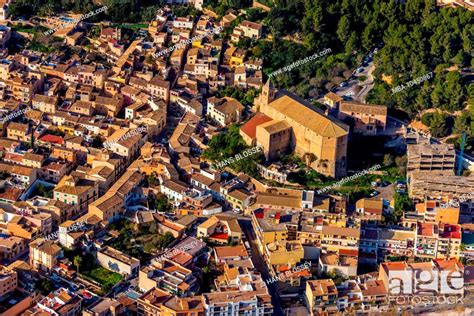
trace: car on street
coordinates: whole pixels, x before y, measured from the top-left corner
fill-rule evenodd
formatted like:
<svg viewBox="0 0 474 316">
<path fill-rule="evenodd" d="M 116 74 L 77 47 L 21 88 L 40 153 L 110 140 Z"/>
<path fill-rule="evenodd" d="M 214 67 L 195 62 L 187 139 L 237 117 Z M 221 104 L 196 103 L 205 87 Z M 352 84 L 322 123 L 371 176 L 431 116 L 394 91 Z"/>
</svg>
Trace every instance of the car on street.
<svg viewBox="0 0 474 316">
<path fill-rule="evenodd" d="M 359 67 L 358 69 L 357 67 L 357 73 L 360 73 L 364 71 L 364 68 L 363 67 Z"/>
<path fill-rule="evenodd" d="M 381 193 L 379 191 L 375 190 L 373 190 L 369 195 L 370 197 L 374 197 L 379 195 Z"/>
<path fill-rule="evenodd" d="M 349 84 L 347 82 L 343 82 L 339 85 L 341 87 L 345 87 Z"/>
<path fill-rule="evenodd" d="M 390 185 L 391 183 L 388 181 L 383 181 L 381 184 L 382 187 L 386 187 Z"/>
</svg>

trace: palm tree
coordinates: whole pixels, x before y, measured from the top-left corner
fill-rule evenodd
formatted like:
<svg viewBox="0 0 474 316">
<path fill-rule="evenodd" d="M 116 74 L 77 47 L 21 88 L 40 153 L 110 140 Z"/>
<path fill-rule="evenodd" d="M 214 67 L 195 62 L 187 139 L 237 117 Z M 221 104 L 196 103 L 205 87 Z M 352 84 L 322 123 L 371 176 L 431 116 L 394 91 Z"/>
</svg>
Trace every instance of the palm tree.
<svg viewBox="0 0 474 316">
<path fill-rule="evenodd" d="M 78 273 L 79 271 L 81 266 L 83 262 L 83 261 L 82 257 L 81 257 L 77 255 L 77 256 L 74 257 L 73 261 L 75 266 L 77 270 Z"/>
</svg>

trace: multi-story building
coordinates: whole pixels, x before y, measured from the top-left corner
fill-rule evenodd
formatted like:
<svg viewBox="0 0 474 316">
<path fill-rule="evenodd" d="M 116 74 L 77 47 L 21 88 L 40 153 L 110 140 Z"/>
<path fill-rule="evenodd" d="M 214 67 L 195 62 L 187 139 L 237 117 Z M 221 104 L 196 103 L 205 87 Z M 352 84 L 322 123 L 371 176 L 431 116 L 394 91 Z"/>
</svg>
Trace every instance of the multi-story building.
<svg viewBox="0 0 474 316">
<path fill-rule="evenodd" d="M 270 267 L 274 266 L 289 265 L 295 265 L 303 259 L 304 255 L 304 249 L 300 241 L 277 241 L 265 245 L 263 255 L 267 263 Z"/>
<path fill-rule="evenodd" d="M 154 316 L 158 315 L 179 316 L 204 316 L 205 314 L 201 295 L 181 298 L 170 294 L 157 288 L 152 288 L 137 299 L 138 316 Z"/>
<path fill-rule="evenodd" d="M 308 280 L 306 283 L 306 287 L 304 299 L 305 299 L 305 303 L 310 312 L 310 315 L 318 315 L 325 314 L 336 313 L 338 310 L 336 305 L 338 296 L 338 291 L 334 282 L 332 279 L 323 279 L 319 280 Z"/>
<path fill-rule="evenodd" d="M 211 217 L 205 222 L 198 226 L 197 231 L 197 237 L 206 237 L 210 240 L 214 242 L 222 244 L 226 244 L 229 240 L 233 242 L 240 243 L 242 236 L 242 231 L 238 222 L 236 218 L 226 215 L 222 214 L 218 214 Z"/>
<path fill-rule="evenodd" d="M 420 171 L 416 172 L 412 172 L 409 176 L 409 181 L 408 190 L 411 198 L 417 200 L 424 200 L 426 196 L 435 198 L 442 197 L 448 197 L 451 199 L 464 199 L 469 196 L 474 192 L 474 175 L 466 176 L 458 176 L 426 171 Z"/>
<path fill-rule="evenodd" d="M 400 256 L 411 257 L 414 253 L 414 247 L 416 240 L 416 232 L 408 230 L 390 229 L 379 229 L 378 232 L 377 249 L 378 253 L 377 256 L 380 261 L 385 261 L 385 256 Z"/>
<path fill-rule="evenodd" d="M 417 237 L 415 247 L 415 256 L 417 257 L 435 259 L 440 258 L 454 258 L 459 259 L 460 255 L 461 235 L 461 229 L 460 225 L 455 225 L 442 223 L 436 224 L 430 223 L 418 222 L 417 229 Z"/>
<path fill-rule="evenodd" d="M 310 166 L 326 176 L 339 177 L 346 175 L 347 149 L 347 139 L 350 127 L 338 120 L 325 114 L 297 96 L 283 90 L 276 92 L 269 79 L 255 102 L 256 109 L 275 121 L 285 121 L 291 128 L 292 136 L 288 146 L 310 163 Z M 256 142 L 260 144 L 269 144 L 272 142 L 271 138 L 265 140 L 256 138 Z M 264 148 L 265 151 L 269 151 L 269 148 Z M 266 135 L 271 136 L 271 133 Z"/>
<path fill-rule="evenodd" d="M 15 290 L 17 288 L 18 284 L 18 277 L 17 272 L 4 266 L 0 266 L 0 298 L 4 297 Z"/>
<path fill-rule="evenodd" d="M 72 175 L 64 176 L 55 188 L 53 192 L 53 198 L 57 200 L 62 201 L 67 204 L 71 205 L 76 211 L 81 212 L 86 212 L 89 205 L 97 199 L 99 195 L 99 190 L 98 183 L 94 181 L 85 178 L 76 174 L 77 175 Z"/>
<path fill-rule="evenodd" d="M 142 174 L 133 168 L 129 168 L 111 187 L 105 194 L 90 204 L 88 209 L 89 213 L 95 215 L 102 220 L 106 220 L 112 222 L 124 214 L 128 207 L 136 202 L 146 198 L 138 187 L 144 177 Z"/>
<path fill-rule="evenodd" d="M 235 27 L 233 33 L 231 37 L 231 41 L 236 42 L 237 42 L 244 37 L 245 37 L 257 40 L 262 37 L 263 29 L 263 25 L 255 22 L 251 22 L 246 20 L 242 21 L 239 25 Z"/>
<path fill-rule="evenodd" d="M 353 123 L 354 128 L 354 132 L 361 133 L 365 135 L 375 135 L 381 132 L 385 131 L 387 119 L 387 106 L 363 104 L 352 102 L 341 102 L 339 107 L 338 118 L 347 123 Z"/>
<path fill-rule="evenodd" d="M 82 299 L 80 296 L 70 292 L 69 289 L 61 288 L 57 290 L 44 297 L 39 301 L 37 302 L 36 306 L 31 309 L 32 315 L 37 315 L 46 314 L 58 316 L 76 316 L 81 315 L 81 309 Z"/>
<path fill-rule="evenodd" d="M 212 97 L 207 100 L 207 114 L 210 118 L 214 120 L 222 126 L 227 126 L 233 123 L 239 123 L 242 119 L 242 115 L 245 108 L 240 102 L 233 98 L 227 97 L 220 99 L 216 97 Z"/>
<path fill-rule="evenodd" d="M 266 289 L 262 289 L 255 291 L 230 291 L 206 293 L 202 295 L 204 309 L 205 311 L 205 315 L 214 315 L 218 314 L 227 315 L 235 315 L 248 314 L 258 316 L 268 316 L 273 315 L 273 306 L 271 302 L 271 297 Z"/>
<path fill-rule="evenodd" d="M 440 287 L 450 287 L 449 296 L 463 297 L 464 293 L 463 281 L 464 275 L 464 266 L 456 259 L 452 258 L 450 259 L 434 259 L 429 262 L 407 263 L 406 261 L 388 262 L 381 263 L 379 267 L 378 279 L 382 281 L 386 290 L 390 295 L 390 299 L 396 301 L 397 297 L 416 294 L 422 291 L 438 293 Z M 427 271 L 430 276 L 430 280 L 424 280 L 419 271 Z M 406 291 L 412 283 L 416 287 L 417 291 Z M 417 283 L 412 282 L 423 282 L 423 284 Z M 406 284 L 405 282 L 411 282 Z"/>
<path fill-rule="evenodd" d="M 8 138 L 22 141 L 27 142 L 30 140 L 28 135 L 31 135 L 29 126 L 26 124 L 19 123 L 15 122 L 11 122 L 8 124 L 7 131 L 7 136 Z"/>
<path fill-rule="evenodd" d="M 57 263 L 57 260 L 63 256 L 63 252 L 61 248 L 52 240 L 44 240 L 42 237 L 30 242 L 29 249 L 30 249 L 29 258 L 30 265 L 35 269 L 44 271 L 51 272 L 54 267 Z"/>
<path fill-rule="evenodd" d="M 142 291 L 147 291 L 153 288 L 157 288 L 179 297 L 183 297 L 191 295 L 197 290 L 197 280 L 192 271 L 171 260 L 160 258 L 154 261 L 153 261 L 151 265 L 143 268 L 139 271 L 139 286 Z"/>
<path fill-rule="evenodd" d="M 407 168 L 407 172 L 425 171 L 428 172 L 444 173 L 448 175 L 453 175 L 456 159 L 456 153 L 453 145 L 445 144 L 431 144 L 428 142 L 421 142 L 417 144 L 407 144 L 407 155 L 408 159 Z"/>
<path fill-rule="evenodd" d="M 4 237 L 6 236 L 0 236 L 0 262 L 12 262 L 19 257 L 24 254 L 27 250 L 27 244 L 25 239 L 20 237 L 12 236 Z"/>
</svg>

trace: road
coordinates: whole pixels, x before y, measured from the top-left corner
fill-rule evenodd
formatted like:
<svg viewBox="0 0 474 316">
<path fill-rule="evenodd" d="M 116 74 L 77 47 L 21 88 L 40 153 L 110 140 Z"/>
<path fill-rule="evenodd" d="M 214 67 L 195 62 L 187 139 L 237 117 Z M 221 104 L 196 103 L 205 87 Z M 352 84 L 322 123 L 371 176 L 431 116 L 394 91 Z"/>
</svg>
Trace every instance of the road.
<svg viewBox="0 0 474 316">
<path fill-rule="evenodd" d="M 260 272 L 262 277 L 264 281 L 272 278 L 270 274 L 265 260 L 260 252 L 259 252 L 255 233 L 250 220 L 247 218 L 244 220 L 239 220 L 239 223 L 251 247 L 251 259 L 256 269 Z M 276 290 L 276 286 L 277 282 L 273 283 L 267 284 L 268 290 L 272 298 L 272 303 L 274 308 L 273 315 L 278 316 L 283 316 L 283 312 L 278 295 Z"/>
<path fill-rule="evenodd" d="M 352 74 L 350 78 L 346 81 L 348 85 L 344 87 L 337 87 L 333 92 L 342 97 L 348 100 L 355 100 L 364 103 L 367 96 L 370 91 L 374 86 L 374 79 L 372 74 L 375 69 L 375 66 L 372 58 L 368 56 L 364 58 L 369 58 L 370 61 L 364 65 L 364 63 L 360 65 Z M 324 99 L 322 95 L 317 101 L 324 104 Z M 366 80 L 362 82 L 358 81 L 360 77 L 366 77 Z M 361 69 L 361 72 L 357 72 L 357 69 Z M 360 86 L 360 89 L 356 88 Z"/>
</svg>

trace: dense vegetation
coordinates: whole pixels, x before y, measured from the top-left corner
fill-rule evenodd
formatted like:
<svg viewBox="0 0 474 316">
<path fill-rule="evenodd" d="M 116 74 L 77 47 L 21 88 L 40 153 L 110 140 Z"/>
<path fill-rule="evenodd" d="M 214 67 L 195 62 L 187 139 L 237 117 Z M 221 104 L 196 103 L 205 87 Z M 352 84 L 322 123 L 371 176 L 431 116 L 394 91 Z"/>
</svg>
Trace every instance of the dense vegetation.
<svg viewBox="0 0 474 316">
<path fill-rule="evenodd" d="M 440 9 L 434 6 L 435 1 L 425 0 L 413 0 L 403 4 L 398 4 L 394 1 L 332 0 L 293 0 L 289 1 L 277 1 L 266 21 L 273 38 L 273 42 L 263 42 L 253 51 L 264 58 L 265 64 L 271 67 L 267 73 L 309 55 L 308 51 L 318 52 L 328 47 L 332 49 L 334 55 L 325 57 L 315 63 L 306 64 L 278 78 L 278 83 L 288 88 L 298 82 L 296 88 L 298 93 L 308 93 L 315 87 L 322 88 L 331 79 L 338 76 L 344 77 L 345 70 L 361 60 L 361 54 L 365 54 L 378 45 L 384 43 L 383 47 L 375 57 L 376 69 L 376 86 L 370 97 L 370 101 L 399 107 L 413 114 L 420 110 L 434 106 L 448 110 L 461 109 L 466 98 L 466 88 L 462 84 L 463 79 L 457 70 L 447 71 L 450 66 L 466 67 L 471 65 L 474 35 L 473 13 L 462 9 Z M 434 71 L 434 78 L 392 95 L 391 89 L 430 72 Z M 282 39 L 288 35 L 301 39 L 301 44 L 292 43 Z M 390 85 L 381 80 L 382 74 L 392 80 Z"/>
<path fill-rule="evenodd" d="M 71 11 L 82 14 L 92 12 L 105 5 L 108 9 L 106 14 L 102 13 L 88 18 L 90 22 L 105 20 L 105 18 L 114 22 L 135 22 L 150 21 L 154 16 L 157 9 L 165 3 L 165 1 L 149 0 L 103 0 L 99 1 L 85 0 L 14 0 L 10 7 L 10 11 L 13 15 L 28 18 L 35 15 L 42 16 L 50 15 L 58 12 L 67 11 Z"/>
<path fill-rule="evenodd" d="M 235 155 L 240 154 L 249 148 L 244 141 L 242 137 L 239 133 L 239 127 L 236 125 L 231 125 L 228 130 L 213 137 L 209 142 L 209 148 L 203 152 L 202 157 L 210 160 L 215 163 L 222 162 L 231 157 L 235 157 Z M 264 159 L 263 154 L 260 152 L 239 160 L 237 158 L 234 163 L 227 166 L 237 172 L 242 172 L 248 175 L 256 177 L 258 175 L 256 163 L 261 163 Z"/>
</svg>

